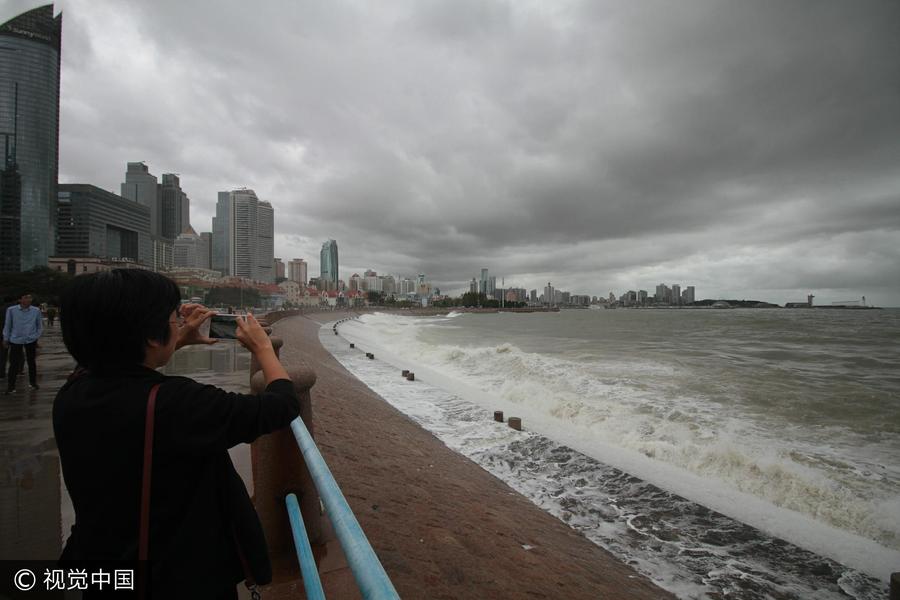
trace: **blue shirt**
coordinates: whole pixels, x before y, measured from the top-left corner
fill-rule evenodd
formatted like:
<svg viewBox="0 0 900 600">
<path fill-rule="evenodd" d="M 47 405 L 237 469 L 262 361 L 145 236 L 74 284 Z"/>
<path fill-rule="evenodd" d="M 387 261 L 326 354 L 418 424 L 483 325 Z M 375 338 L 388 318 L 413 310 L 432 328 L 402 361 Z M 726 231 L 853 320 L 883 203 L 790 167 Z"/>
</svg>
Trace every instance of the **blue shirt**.
<svg viewBox="0 0 900 600">
<path fill-rule="evenodd" d="M 34 306 L 24 309 L 19 305 L 14 305 L 7 308 L 5 322 L 3 329 L 3 340 L 15 344 L 28 344 L 37 341 L 42 334 L 42 315 L 40 309 Z"/>
</svg>

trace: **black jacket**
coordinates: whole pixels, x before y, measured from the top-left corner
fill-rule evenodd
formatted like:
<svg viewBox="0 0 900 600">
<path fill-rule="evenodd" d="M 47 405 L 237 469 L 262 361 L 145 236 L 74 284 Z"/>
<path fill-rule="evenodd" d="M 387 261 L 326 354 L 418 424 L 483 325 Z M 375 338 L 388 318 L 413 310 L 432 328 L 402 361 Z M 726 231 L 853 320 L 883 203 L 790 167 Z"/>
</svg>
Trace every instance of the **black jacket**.
<svg viewBox="0 0 900 600">
<path fill-rule="evenodd" d="M 60 561 L 105 560 L 137 560 L 145 419 L 149 388 L 160 382 L 156 405 L 151 494 L 149 549 L 154 597 L 189 596 L 199 598 L 233 594 L 236 583 L 244 579 L 244 571 L 235 548 L 235 528 L 263 543 L 261 526 L 227 452 L 229 448 L 286 426 L 299 414 L 299 403 L 290 380 L 274 380 L 260 396 L 232 393 L 182 377 L 170 377 L 138 364 L 109 374 L 86 374 L 69 381 L 58 393 L 53 406 L 53 424 L 64 480 L 74 507 L 76 521 Z M 250 561 L 264 561 L 257 546 Z"/>
</svg>

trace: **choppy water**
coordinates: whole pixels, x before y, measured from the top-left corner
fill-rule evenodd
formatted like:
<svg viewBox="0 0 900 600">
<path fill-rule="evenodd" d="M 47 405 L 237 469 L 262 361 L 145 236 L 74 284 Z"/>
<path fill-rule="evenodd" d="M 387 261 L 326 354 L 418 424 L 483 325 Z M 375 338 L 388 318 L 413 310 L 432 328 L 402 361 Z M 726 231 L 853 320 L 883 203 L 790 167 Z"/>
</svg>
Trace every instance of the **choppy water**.
<svg viewBox="0 0 900 600">
<path fill-rule="evenodd" d="M 387 399 L 437 433 L 449 445 L 471 457 L 546 508 L 683 597 L 883 597 L 887 575 L 900 565 L 900 311 L 675 310 L 622 310 L 524 314 L 455 315 L 430 319 L 371 314 L 340 326 L 341 336 L 323 335 L 322 340 L 348 368 Z M 524 418 L 527 434 L 513 433 L 484 416 L 496 408 Z M 412 367 L 421 381 L 409 385 L 395 371 Z M 367 361 L 359 350 L 349 351 L 347 340 L 387 361 Z"/>
</svg>

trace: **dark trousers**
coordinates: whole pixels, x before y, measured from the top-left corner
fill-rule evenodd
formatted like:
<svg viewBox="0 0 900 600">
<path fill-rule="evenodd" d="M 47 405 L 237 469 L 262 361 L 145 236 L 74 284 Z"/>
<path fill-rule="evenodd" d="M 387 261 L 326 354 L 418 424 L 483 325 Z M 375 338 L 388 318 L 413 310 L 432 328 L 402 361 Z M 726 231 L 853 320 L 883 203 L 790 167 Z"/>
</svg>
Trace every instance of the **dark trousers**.
<svg viewBox="0 0 900 600">
<path fill-rule="evenodd" d="M 27 360 L 29 381 L 34 386 L 37 382 L 36 363 L 35 358 L 37 342 L 25 344 L 9 343 L 9 366 L 7 372 L 7 387 L 10 391 L 16 387 L 16 380 L 23 363 L 23 350 Z"/>
<path fill-rule="evenodd" d="M 8 355 L 8 350 L 5 344 L 0 344 L 0 378 L 5 378 L 6 376 L 7 359 Z"/>
</svg>

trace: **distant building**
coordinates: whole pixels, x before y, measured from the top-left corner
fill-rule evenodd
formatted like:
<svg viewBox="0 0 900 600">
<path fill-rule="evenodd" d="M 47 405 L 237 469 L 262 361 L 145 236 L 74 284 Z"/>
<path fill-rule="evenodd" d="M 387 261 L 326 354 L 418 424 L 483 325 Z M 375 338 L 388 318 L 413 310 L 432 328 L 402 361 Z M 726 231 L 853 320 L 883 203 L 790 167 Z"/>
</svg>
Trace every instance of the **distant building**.
<svg viewBox="0 0 900 600">
<path fill-rule="evenodd" d="M 645 290 L 639 290 L 637 293 L 637 303 L 643 306 L 648 303 L 648 292 Z"/>
<path fill-rule="evenodd" d="M 544 300 L 543 304 L 553 304 L 555 299 L 554 297 L 555 295 L 554 293 L 555 291 L 550 282 L 548 282 L 547 286 L 545 286 L 543 294 Z"/>
<path fill-rule="evenodd" d="M 430 297 L 432 292 L 430 283 L 427 282 L 425 274 L 417 274 L 415 293 L 421 297 Z"/>
<path fill-rule="evenodd" d="M 488 268 L 481 268 L 481 274 L 479 284 L 479 293 L 486 295 L 488 294 Z"/>
<path fill-rule="evenodd" d="M 23 13 L 0 25 L 0 145 L 4 154 L 0 167 L 0 272 L 18 272 L 46 265 L 54 250 L 58 172 L 59 95 L 62 14 L 53 17 L 53 6 L 49 4 Z"/>
<path fill-rule="evenodd" d="M 391 275 L 386 275 L 382 277 L 382 289 L 385 294 L 389 296 L 393 296 L 396 292 L 396 283 L 395 278 Z"/>
<path fill-rule="evenodd" d="M 339 278 L 339 259 L 337 242 L 332 239 L 323 243 L 320 253 L 320 280 L 330 281 L 334 287 L 330 289 L 336 289 Z"/>
<path fill-rule="evenodd" d="M 84 184 L 60 184 L 58 188 L 56 223 L 55 257 L 89 257 L 110 260 L 125 260 L 153 267 L 153 250 L 149 227 L 150 212 L 148 208 L 92 185 Z"/>
<path fill-rule="evenodd" d="M 189 199 L 181 188 L 179 175 L 165 172 L 162 176 L 162 182 L 159 187 L 159 236 L 173 240 L 189 227 Z"/>
<path fill-rule="evenodd" d="M 146 266 L 129 260 L 117 260 L 94 257 L 70 257 L 52 256 L 48 261 L 48 267 L 52 270 L 60 272 L 65 272 L 72 275 L 80 275 L 108 271 L 114 269 L 127 268 L 150 269 Z"/>
<path fill-rule="evenodd" d="M 678 284 L 673 284 L 671 290 L 671 303 L 676 305 L 681 304 L 681 286 Z"/>
<path fill-rule="evenodd" d="M 301 258 L 295 258 L 288 262 L 287 278 L 298 283 L 302 286 L 306 286 L 308 277 L 308 266 L 306 261 Z"/>
<path fill-rule="evenodd" d="M 399 285 L 399 292 L 401 296 L 407 296 L 415 294 L 416 286 L 416 282 L 408 277 L 405 277 L 400 280 Z"/>
<path fill-rule="evenodd" d="M 212 232 L 200 232 L 201 242 L 201 246 L 204 253 L 202 268 L 210 270 L 212 269 Z"/>
<path fill-rule="evenodd" d="M 257 280 L 273 284 L 275 279 L 274 262 L 274 210 L 270 202 L 259 200 L 258 205 L 258 211 L 257 215 L 258 223 L 256 256 L 257 260 L 256 264 Z"/>
<path fill-rule="evenodd" d="M 203 265 L 206 257 L 205 249 L 202 238 L 189 225 L 187 230 L 178 235 L 174 243 L 174 267 L 199 268 L 209 268 Z"/>
<path fill-rule="evenodd" d="M 486 293 L 488 297 L 497 299 L 496 276 L 489 276 L 487 284 L 487 289 Z"/>
<path fill-rule="evenodd" d="M 174 268 L 174 242 L 165 238 L 151 236 L 152 242 L 152 268 L 156 271 L 168 271 Z"/>
<path fill-rule="evenodd" d="M 260 200 L 252 189 L 242 188 L 226 192 L 219 192 L 215 216 L 213 220 L 213 269 L 221 271 L 226 275 L 268 283 L 274 283 L 274 211 L 270 203 Z"/>
<path fill-rule="evenodd" d="M 671 289 L 666 285 L 662 283 L 656 286 L 656 292 L 654 298 L 657 303 L 665 304 L 671 302 Z"/>
<path fill-rule="evenodd" d="M 686 305 L 691 304 L 695 302 L 695 286 L 687 286 L 681 295 L 682 303 Z"/>
<path fill-rule="evenodd" d="M 281 289 L 283 290 L 285 301 L 290 303 L 295 306 L 299 306 L 302 302 L 303 296 L 303 287 L 297 282 L 291 279 L 287 279 L 278 284 Z"/>
<path fill-rule="evenodd" d="M 275 256 L 274 260 L 275 278 L 278 279 L 286 279 L 285 272 L 286 272 L 285 265 L 281 258 Z"/>
<path fill-rule="evenodd" d="M 357 273 L 353 273 L 350 278 L 350 287 L 349 285 L 351 291 L 357 291 L 361 290 L 361 276 Z"/>
<path fill-rule="evenodd" d="M 152 236 L 160 236 L 159 187 L 157 178 L 149 172 L 149 168 L 142 162 L 128 162 L 124 181 L 120 187 L 121 196 L 129 200 L 134 201 L 148 208 L 150 212 L 150 232 Z"/>
</svg>

